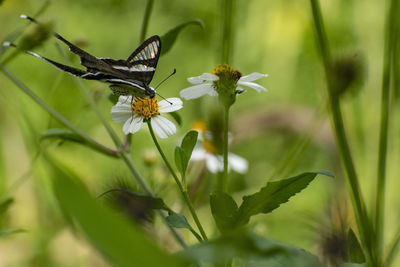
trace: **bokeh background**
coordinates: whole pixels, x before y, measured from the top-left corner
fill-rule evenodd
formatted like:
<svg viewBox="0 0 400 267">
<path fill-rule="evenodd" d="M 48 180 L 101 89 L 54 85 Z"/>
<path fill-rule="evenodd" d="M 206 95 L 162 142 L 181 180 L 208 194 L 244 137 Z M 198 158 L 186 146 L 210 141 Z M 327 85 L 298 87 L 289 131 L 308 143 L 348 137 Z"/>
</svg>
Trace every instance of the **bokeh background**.
<svg viewBox="0 0 400 267">
<path fill-rule="evenodd" d="M 350 204 L 326 108 L 326 91 L 324 77 L 315 43 L 309 1 L 285 0 L 275 1 L 253 0 L 249 1 L 237 1 L 234 18 L 234 41 L 231 65 L 245 75 L 254 72 L 268 73 L 269 77 L 258 81 L 270 91 L 259 94 L 251 89 L 238 97 L 231 114 L 232 151 L 248 160 L 250 168 L 246 175 L 234 174 L 230 176 L 230 190 L 236 199 L 256 191 L 270 179 L 287 177 L 306 171 L 329 170 L 336 174 L 336 178 L 319 177 L 303 192 L 268 216 L 258 215 L 250 221 L 256 233 L 300 247 L 318 254 L 321 250 L 321 241 L 337 219 L 332 213 L 332 207 L 339 207 L 342 219 L 354 226 Z M 56 128 L 61 126 L 2 74 L 0 74 L 0 198 L 12 197 L 14 202 L 0 224 L 3 229 L 25 229 L 25 232 L 0 238 L 0 266 L 107 266 L 107 262 L 88 244 L 83 236 L 68 227 L 59 208 L 51 187 L 51 179 L 43 166 L 42 154 L 46 152 L 61 161 L 82 178 L 94 195 L 99 195 L 118 179 L 132 180 L 124 164 L 77 144 L 55 140 L 40 140 L 41 134 L 50 128 Z M 373 204 L 376 172 L 383 48 L 385 6 L 382 1 L 362 0 L 322 0 L 321 4 L 332 49 L 337 58 L 357 62 L 355 71 L 359 80 L 343 96 L 344 117 L 362 188 L 368 205 Z M 219 1 L 175 1 L 155 1 L 147 35 L 162 35 L 178 24 L 195 19 L 203 20 L 204 29 L 195 25 L 189 26 L 182 31 L 170 52 L 160 58 L 152 84 L 154 86 L 176 68 L 178 72 L 158 89 L 162 97 L 175 97 L 183 89 L 190 85 L 186 79 L 212 70 L 220 62 L 221 32 L 221 7 Z M 126 58 L 140 44 L 139 37 L 146 1 L 110 0 L 87 1 L 60 0 L 51 2 L 38 19 L 97 57 Z M 5 65 L 25 84 L 53 107 L 96 139 L 112 148 L 112 143 L 103 127 L 82 96 L 73 77 L 58 70 L 43 61 L 23 53 L 14 56 L 11 49 L 0 58 L 1 62 L 12 56 Z M 139 169 L 148 180 L 155 192 L 174 207 L 181 208 L 173 180 L 167 175 L 160 158 L 150 164 L 145 160 L 154 149 L 148 131 L 143 129 L 132 137 L 132 156 Z M 400 149 L 399 138 L 398 102 L 396 98 L 389 141 L 386 229 L 386 240 L 390 240 L 398 226 L 400 197 L 397 193 Z M 19 18 L 19 14 L 33 14 L 43 5 L 43 1 L 3 0 L 0 6 L 0 41 L 16 29 L 27 26 L 27 22 Z M 212 99 L 184 101 L 184 108 L 180 113 L 183 122 L 176 134 L 161 143 L 172 159 L 174 147 L 197 119 L 207 119 L 216 102 Z M 217 234 L 208 204 L 209 187 L 215 176 L 205 173 L 204 187 L 196 197 L 196 205 L 207 232 Z M 82 81 L 106 118 L 111 119 L 109 114 L 112 104 L 107 98 L 110 92 L 107 85 L 94 81 Z M 71 53 L 53 37 L 33 49 L 38 53 L 65 63 L 57 48 L 57 42 L 67 56 Z M 154 239 L 167 250 L 174 251 L 179 249 L 160 223 L 156 221 Z M 193 179 L 204 166 L 193 163 L 189 179 Z M 34 34 L 35 26 L 24 27 L 24 34 Z M 121 124 L 112 123 L 115 130 L 122 136 Z M 70 56 L 74 65 L 79 66 L 78 58 Z M 180 231 L 190 240 L 190 232 Z"/>
</svg>

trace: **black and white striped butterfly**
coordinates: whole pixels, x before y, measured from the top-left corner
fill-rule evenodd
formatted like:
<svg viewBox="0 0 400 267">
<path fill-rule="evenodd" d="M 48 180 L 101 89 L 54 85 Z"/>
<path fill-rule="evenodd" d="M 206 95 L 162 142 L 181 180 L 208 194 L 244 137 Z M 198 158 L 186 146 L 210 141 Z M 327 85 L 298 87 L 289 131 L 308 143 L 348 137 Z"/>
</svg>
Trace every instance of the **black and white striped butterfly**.
<svg viewBox="0 0 400 267">
<path fill-rule="evenodd" d="M 25 51 L 29 54 L 44 60 L 61 70 L 84 79 L 101 81 L 110 84 L 111 89 L 114 94 L 119 95 L 139 97 L 148 97 L 153 98 L 157 92 L 149 86 L 155 72 L 161 50 L 161 41 L 159 36 L 155 35 L 146 40 L 129 56 L 127 60 L 115 60 L 108 58 L 97 58 L 69 42 L 56 32 L 54 36 L 68 46 L 70 51 L 79 56 L 81 65 L 87 68 L 84 70 L 59 63 L 31 51 Z M 27 19 L 38 24 L 35 19 L 25 15 L 21 15 L 21 18 Z M 12 46 L 16 47 L 13 43 L 4 43 L 4 45 Z"/>
</svg>

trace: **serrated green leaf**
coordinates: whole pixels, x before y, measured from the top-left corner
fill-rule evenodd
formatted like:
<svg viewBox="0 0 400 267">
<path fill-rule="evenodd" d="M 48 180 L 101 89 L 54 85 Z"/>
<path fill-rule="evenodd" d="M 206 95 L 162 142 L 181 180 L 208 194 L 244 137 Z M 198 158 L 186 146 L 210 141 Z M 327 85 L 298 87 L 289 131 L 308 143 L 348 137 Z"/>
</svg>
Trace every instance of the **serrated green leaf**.
<svg viewBox="0 0 400 267">
<path fill-rule="evenodd" d="M 223 266 L 233 258 L 240 258 L 241 265 L 248 267 L 275 266 L 284 267 L 288 266 L 305 267 L 320 267 L 324 266 L 316 256 L 302 249 L 267 239 L 248 231 L 237 231 L 226 234 L 216 239 L 204 242 L 193 246 L 178 253 L 190 260 L 195 264 L 202 263 L 210 263 L 219 266 Z"/>
<path fill-rule="evenodd" d="M 14 201 L 14 199 L 12 198 L 7 198 L 3 200 L 0 203 L 0 215 L 1 215 L 6 212 L 11 205 Z"/>
<path fill-rule="evenodd" d="M 350 228 L 348 232 L 347 238 L 348 242 L 348 259 L 347 261 L 354 263 L 364 263 L 365 261 L 365 257 L 363 251 L 359 242 L 355 234 L 351 228 Z"/>
<path fill-rule="evenodd" d="M 191 230 L 193 230 L 193 229 L 188 222 L 186 218 L 183 214 L 180 214 L 170 211 L 168 216 L 166 218 L 167 221 L 172 227 L 177 228 L 183 228 Z"/>
<path fill-rule="evenodd" d="M 181 147 L 176 147 L 175 150 L 175 161 L 177 169 L 178 169 L 182 176 L 185 176 L 186 168 L 187 170 L 188 160 L 189 160 L 184 151 Z"/>
<path fill-rule="evenodd" d="M 221 192 L 217 192 L 210 196 L 210 203 L 212 214 L 218 227 L 221 232 L 227 232 L 231 230 L 235 227 L 235 220 L 238 211 L 238 207 L 236 203 L 233 198 L 229 195 L 225 193 Z"/>
<path fill-rule="evenodd" d="M 204 28 L 204 23 L 200 20 L 193 20 L 181 24 L 168 31 L 168 32 L 161 36 L 162 45 L 161 56 L 166 54 L 171 49 L 175 42 L 179 33 L 187 26 L 192 25 L 190 24 L 201 26 L 199 27 Z"/>
<path fill-rule="evenodd" d="M 182 124 L 182 120 L 180 114 L 175 111 L 173 112 L 167 113 L 172 116 L 172 117 L 180 127 Z"/>
<path fill-rule="evenodd" d="M 258 192 L 248 196 L 244 196 L 242 205 L 240 206 L 236 220 L 238 226 L 247 224 L 251 216 L 261 213 L 267 214 L 277 208 L 282 204 L 287 202 L 289 198 L 306 188 L 311 181 L 315 178 L 317 174 L 322 174 L 327 175 L 327 172 L 307 172 L 297 176 L 277 181 L 270 182 Z"/>
<path fill-rule="evenodd" d="M 190 159 L 193 150 L 197 142 L 198 136 L 198 132 L 196 131 L 189 131 L 182 140 L 181 147 L 185 153 L 188 159 Z"/>
<path fill-rule="evenodd" d="M 41 134 L 40 139 L 42 141 L 46 139 L 57 138 L 64 140 L 72 141 L 75 142 L 80 143 L 84 143 L 84 140 L 78 135 L 67 129 L 51 128 L 53 129 L 50 129 Z"/>
<path fill-rule="evenodd" d="M 123 217 L 116 214 L 106 206 L 102 205 L 91 196 L 86 188 L 78 178 L 60 168 L 51 162 L 54 171 L 52 179 L 55 193 L 61 205 L 68 214 L 73 217 L 86 235 L 91 243 L 105 255 L 107 259 L 110 259 L 115 266 L 187 266 L 181 259 L 162 250 L 151 241 L 147 237 L 141 228 L 129 222 Z"/>
</svg>

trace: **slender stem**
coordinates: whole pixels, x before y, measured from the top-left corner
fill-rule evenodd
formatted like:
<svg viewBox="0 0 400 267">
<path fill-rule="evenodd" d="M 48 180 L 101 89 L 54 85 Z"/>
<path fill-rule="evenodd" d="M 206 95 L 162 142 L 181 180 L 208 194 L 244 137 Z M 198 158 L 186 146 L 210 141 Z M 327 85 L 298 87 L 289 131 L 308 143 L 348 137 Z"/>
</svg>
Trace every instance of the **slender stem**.
<svg viewBox="0 0 400 267">
<path fill-rule="evenodd" d="M 340 101 L 334 90 L 334 80 L 332 70 L 332 62 L 322 17 L 318 0 L 310 0 L 311 4 L 314 23 L 316 30 L 317 39 L 323 63 L 327 83 L 330 109 L 337 143 L 346 174 L 347 181 L 350 187 L 350 192 L 353 208 L 363 244 L 367 248 L 369 259 L 374 266 L 376 265 L 376 257 L 373 244 L 373 232 L 365 207 L 365 203 L 362 196 L 357 175 L 350 150 L 349 144 L 346 136 L 340 105 Z"/>
<path fill-rule="evenodd" d="M 221 189 L 222 193 L 227 191 L 228 171 L 228 149 L 229 139 L 228 135 L 229 131 L 229 114 L 230 106 L 226 106 L 224 110 L 224 133 L 223 154 L 224 166 L 221 184 Z"/>
<path fill-rule="evenodd" d="M 0 63 L 0 68 L 7 77 L 13 82 L 25 93 L 32 99 L 51 114 L 57 120 L 66 127 L 68 128 L 85 140 L 89 146 L 97 150 L 112 156 L 117 157 L 121 157 L 136 180 L 142 190 L 148 194 L 154 197 L 154 194 L 148 186 L 143 178 L 137 170 L 134 165 L 128 153 L 124 152 L 118 153 L 114 153 L 115 151 L 105 147 L 94 140 L 79 128 L 69 121 L 50 106 L 35 94 L 24 84 L 3 66 Z M 160 216 L 165 224 L 169 229 L 174 237 L 181 246 L 185 248 L 187 246 L 185 242 L 172 226 L 170 226 L 166 219 L 165 215 L 161 211 L 157 211 Z M 121 143 L 117 137 L 115 144 Z"/>
<path fill-rule="evenodd" d="M 390 104 L 391 71 L 393 51 L 395 44 L 396 36 L 394 32 L 395 26 L 395 19 L 398 14 L 396 6 L 397 6 L 398 0 L 391 0 L 390 3 L 389 12 L 386 23 L 386 31 L 384 53 L 383 73 L 381 99 L 381 117 L 379 143 L 377 178 L 375 216 L 376 238 L 377 251 L 378 259 L 381 260 L 384 240 L 384 216 L 386 173 L 386 164 L 387 154 Z"/>
<path fill-rule="evenodd" d="M 145 12 L 143 19 L 141 31 L 140 36 L 140 41 L 141 43 L 145 40 L 148 26 L 149 21 L 152 10 L 153 4 L 154 4 L 154 0 L 148 0 L 146 5 Z"/>
<path fill-rule="evenodd" d="M 222 41 L 221 50 L 221 63 L 224 63 L 231 64 L 233 40 L 233 32 L 232 28 L 233 24 L 234 10 L 235 0 L 221 0 L 222 2 L 221 8 L 222 10 L 222 14 L 221 18 L 222 22 L 222 26 L 221 43 Z"/>
<path fill-rule="evenodd" d="M 154 133 L 150 120 L 148 120 L 147 123 L 149 130 L 156 147 L 158 150 L 166 165 L 174 179 L 182 195 L 185 202 L 188 207 L 193 218 L 200 232 L 202 237 L 204 240 L 208 240 L 208 239 L 200 222 L 191 202 L 191 201 L 187 192 L 183 187 L 181 183 L 170 164 L 167 159 L 160 146 Z"/>
<path fill-rule="evenodd" d="M 85 143 L 90 147 L 104 154 L 114 157 L 118 157 L 118 153 L 112 149 L 108 148 L 101 144 L 96 141 L 88 135 L 85 132 L 68 120 L 40 98 L 24 84 L 11 73 L 10 71 L 0 64 L 0 68 L 5 75 L 26 94 L 38 104 L 50 113 L 55 119 L 68 128 L 84 140 Z"/>
<path fill-rule="evenodd" d="M 393 241 L 389 247 L 387 255 L 385 258 L 385 260 L 383 266 L 388 267 L 392 265 L 394 258 L 396 255 L 398 251 L 400 242 L 400 229 L 398 229 L 398 230 L 393 240 Z"/>
</svg>

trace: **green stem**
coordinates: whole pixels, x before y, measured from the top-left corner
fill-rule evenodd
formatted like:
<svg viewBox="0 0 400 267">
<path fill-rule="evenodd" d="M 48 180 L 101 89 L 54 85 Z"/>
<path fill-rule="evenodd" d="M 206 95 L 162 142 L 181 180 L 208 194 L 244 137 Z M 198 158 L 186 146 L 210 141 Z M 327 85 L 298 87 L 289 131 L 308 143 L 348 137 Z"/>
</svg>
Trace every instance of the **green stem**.
<svg viewBox="0 0 400 267">
<path fill-rule="evenodd" d="M 229 129 L 229 112 L 230 106 L 226 106 L 224 110 L 224 133 L 223 154 L 224 166 L 222 178 L 221 183 L 221 188 L 220 188 L 222 192 L 226 192 L 227 191 L 228 171 L 228 155 L 229 135 L 228 137 Z"/>
<path fill-rule="evenodd" d="M 384 214 L 385 196 L 386 174 L 387 147 L 388 143 L 389 116 L 390 104 L 390 88 L 393 50 L 395 46 L 396 35 L 394 31 L 395 27 L 396 17 L 398 15 L 397 8 L 398 0 L 391 0 L 390 3 L 389 12 L 386 23 L 386 31 L 384 52 L 383 75 L 382 82 L 381 105 L 381 117 L 379 143 L 377 178 L 375 216 L 376 238 L 377 251 L 378 259 L 381 260 L 384 240 Z"/>
<path fill-rule="evenodd" d="M 147 194 L 151 196 L 155 196 L 154 194 L 147 184 L 134 165 L 130 156 L 127 152 L 123 152 L 122 154 L 121 152 L 121 157 L 124 161 L 139 185 L 142 190 Z M 174 228 L 167 222 L 166 217 L 162 211 L 161 210 L 157 210 L 158 215 L 160 216 L 164 223 L 169 229 L 172 234 L 179 244 L 184 248 L 188 247 L 187 246 L 185 242 L 181 236 L 176 232 L 175 228 Z"/>
<path fill-rule="evenodd" d="M 73 132 L 82 138 L 87 145 L 95 150 L 107 155 L 114 157 L 118 157 L 118 153 L 116 151 L 106 147 L 96 141 L 88 135 L 82 130 L 64 117 L 45 102 L 32 91 L 24 84 L 18 79 L 7 69 L 2 65 L 0 63 L 0 68 L 5 75 L 17 86 L 26 94 L 38 104 L 43 108 L 49 112 L 55 119 L 68 128 Z"/>
<path fill-rule="evenodd" d="M 143 19 L 141 31 L 140 36 L 140 41 L 141 43 L 145 40 L 148 26 L 149 21 L 152 10 L 153 4 L 154 4 L 154 0 L 148 0 L 146 5 L 145 12 Z"/>
<path fill-rule="evenodd" d="M 221 63 L 224 63 L 231 64 L 232 51 L 233 41 L 233 32 L 232 28 L 233 24 L 234 10 L 235 0 L 221 0 L 222 2 L 221 7 L 222 13 L 221 17 L 222 23 L 222 29 L 221 40 L 222 44 L 221 49 Z"/>
<path fill-rule="evenodd" d="M 7 77 L 17 86 L 32 99 L 48 112 L 63 125 L 71 130 L 82 138 L 91 147 L 97 150 L 112 156 L 117 157 L 121 157 L 136 180 L 142 190 L 148 194 L 154 197 L 154 194 L 145 182 L 145 181 L 138 171 L 136 169 L 132 161 L 129 156 L 126 152 L 115 153 L 115 151 L 105 147 L 94 140 L 79 128 L 73 124 L 55 110 L 35 94 L 25 85 L 3 66 L 0 63 L 0 68 Z M 181 246 L 185 248 L 187 246 L 185 242 L 172 226 L 170 226 L 166 219 L 165 215 L 161 211 L 157 211 L 160 216 L 165 224 L 169 229 L 174 237 Z M 116 145 L 121 143 L 117 136 L 115 142 Z"/>
<path fill-rule="evenodd" d="M 350 193 L 354 212 L 362 241 L 368 252 L 368 256 L 371 264 L 375 266 L 377 265 L 377 261 L 373 244 L 373 231 L 365 208 L 365 204 L 361 192 L 358 179 L 346 135 L 338 96 L 334 93 L 334 80 L 332 70 L 332 62 L 322 17 L 318 0 L 310 0 L 313 14 L 314 24 L 316 31 L 317 39 L 323 63 L 325 74 L 327 81 L 329 101 L 329 106 L 331 113 L 336 139 L 339 151 L 346 174 L 347 181 L 350 187 Z"/>
<path fill-rule="evenodd" d="M 150 120 L 148 120 L 147 123 L 151 136 L 163 160 L 174 179 L 182 195 L 185 202 L 188 207 L 193 218 L 200 232 L 202 237 L 204 240 L 208 240 L 208 239 L 200 222 L 191 202 L 191 201 L 187 192 L 183 187 L 181 183 L 170 164 L 167 159 L 160 146 L 154 133 Z"/>
</svg>

